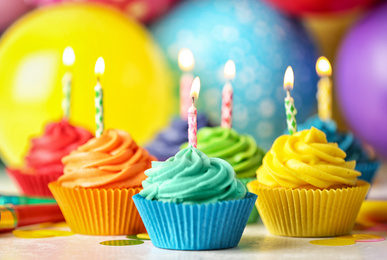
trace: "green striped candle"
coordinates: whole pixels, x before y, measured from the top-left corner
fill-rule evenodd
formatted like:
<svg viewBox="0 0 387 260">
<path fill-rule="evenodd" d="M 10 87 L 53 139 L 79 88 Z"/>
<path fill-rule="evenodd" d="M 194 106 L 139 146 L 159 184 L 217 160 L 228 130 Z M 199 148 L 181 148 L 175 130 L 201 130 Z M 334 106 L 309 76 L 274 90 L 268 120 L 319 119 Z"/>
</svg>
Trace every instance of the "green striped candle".
<svg viewBox="0 0 387 260">
<path fill-rule="evenodd" d="M 100 78 L 103 74 L 105 69 L 105 65 L 104 61 L 102 57 L 99 57 L 96 63 L 95 68 L 95 74 L 97 78 L 97 83 L 94 89 L 95 91 L 95 104 L 96 112 L 95 116 L 96 126 L 96 136 L 97 138 L 101 136 L 104 130 L 103 109 L 103 92 L 102 87 L 100 83 Z"/>
<path fill-rule="evenodd" d="M 284 80 L 284 89 L 286 90 L 287 94 L 285 98 L 285 108 L 287 121 L 287 125 L 290 136 L 296 132 L 297 132 L 297 128 L 296 117 L 297 111 L 294 104 L 294 100 L 290 95 L 290 90 L 293 89 L 294 79 L 294 74 L 291 66 L 288 66 L 288 67 L 285 73 Z"/>
<path fill-rule="evenodd" d="M 73 49 L 70 47 L 66 47 L 63 53 L 62 58 L 63 65 L 65 66 L 67 70 L 64 75 L 62 79 L 62 90 L 63 94 L 62 103 L 63 116 L 68 119 L 69 119 L 70 115 L 70 106 L 71 98 L 70 100 L 71 90 L 72 78 L 72 74 L 70 71 L 71 66 L 74 64 L 75 60 L 75 55 Z"/>
</svg>

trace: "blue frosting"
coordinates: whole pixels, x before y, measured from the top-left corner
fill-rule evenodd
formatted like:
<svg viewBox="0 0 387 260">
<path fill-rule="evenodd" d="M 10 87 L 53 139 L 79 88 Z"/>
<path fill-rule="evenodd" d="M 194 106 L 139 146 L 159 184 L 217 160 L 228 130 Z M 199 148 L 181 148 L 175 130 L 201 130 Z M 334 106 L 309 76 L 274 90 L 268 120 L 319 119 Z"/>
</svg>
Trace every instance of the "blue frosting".
<svg viewBox="0 0 387 260">
<path fill-rule="evenodd" d="M 150 154 L 154 155 L 158 160 L 163 161 L 175 155 L 180 149 L 180 147 L 183 143 L 188 142 L 188 122 L 179 118 L 175 118 L 172 123 L 169 127 L 161 131 L 153 141 L 149 143 L 146 147 Z M 205 114 L 198 114 L 197 123 L 198 129 L 205 126 L 209 126 L 208 120 Z"/>
</svg>

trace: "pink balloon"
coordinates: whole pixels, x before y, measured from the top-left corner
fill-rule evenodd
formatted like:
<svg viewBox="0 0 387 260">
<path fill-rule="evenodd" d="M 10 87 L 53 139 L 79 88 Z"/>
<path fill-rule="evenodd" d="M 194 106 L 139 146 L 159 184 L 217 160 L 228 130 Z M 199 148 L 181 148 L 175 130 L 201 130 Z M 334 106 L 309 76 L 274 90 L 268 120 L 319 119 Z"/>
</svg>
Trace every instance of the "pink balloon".
<svg viewBox="0 0 387 260">
<path fill-rule="evenodd" d="M 0 0 L 0 33 L 2 32 L 11 24 L 17 19 L 25 13 L 32 9 L 33 8 L 29 5 L 23 0 Z"/>
<path fill-rule="evenodd" d="M 81 2 L 91 2 L 96 3 L 105 4 L 120 10 L 125 13 L 143 22 L 149 22 L 157 18 L 167 12 L 178 0 L 82 0 Z M 42 5 L 53 4 L 63 2 L 80 2 L 79 0 L 27 0 L 31 3 L 38 5 Z"/>
</svg>

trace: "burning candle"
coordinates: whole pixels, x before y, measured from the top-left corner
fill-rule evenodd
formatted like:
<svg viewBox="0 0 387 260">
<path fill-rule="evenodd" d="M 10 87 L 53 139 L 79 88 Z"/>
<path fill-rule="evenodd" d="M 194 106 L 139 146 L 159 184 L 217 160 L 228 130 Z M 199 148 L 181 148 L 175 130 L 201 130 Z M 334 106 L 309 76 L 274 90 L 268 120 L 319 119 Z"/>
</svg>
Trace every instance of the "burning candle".
<svg viewBox="0 0 387 260">
<path fill-rule="evenodd" d="M 197 110 L 195 106 L 195 103 L 199 96 L 200 88 L 200 81 L 199 77 L 196 77 L 193 82 L 191 87 L 190 96 L 192 100 L 192 104 L 190 108 L 188 110 L 188 137 L 189 145 L 194 147 L 197 148 Z"/>
<path fill-rule="evenodd" d="M 103 91 L 100 82 L 100 78 L 103 74 L 105 70 L 105 65 L 103 57 L 99 57 L 95 65 L 95 74 L 97 79 L 97 83 L 94 89 L 95 91 L 95 104 L 96 112 L 95 116 L 96 126 L 96 137 L 97 137 L 101 136 L 104 130 L 103 111 Z"/>
<path fill-rule="evenodd" d="M 183 48 L 179 51 L 178 58 L 178 63 L 180 68 L 183 72 L 183 73 L 180 79 L 180 115 L 182 119 L 186 119 L 188 115 L 187 114 L 188 109 L 190 106 L 190 96 L 189 96 L 192 83 L 194 78 L 192 73 L 190 72 L 193 70 L 194 66 L 194 58 L 192 53 L 189 49 L 185 48 Z"/>
<path fill-rule="evenodd" d="M 62 104 L 63 116 L 68 119 L 69 119 L 70 115 L 70 102 L 72 78 L 72 74 L 70 70 L 75 61 L 75 55 L 73 49 L 70 47 L 66 47 L 63 53 L 62 58 L 62 62 L 65 67 L 66 67 L 66 71 L 63 77 L 62 78 L 62 94 L 63 92 Z"/>
<path fill-rule="evenodd" d="M 296 132 L 297 132 L 297 128 L 296 117 L 297 111 L 294 105 L 294 100 L 290 95 L 290 90 L 293 89 L 294 79 L 294 74 L 291 66 L 288 66 L 285 73 L 283 86 L 287 93 L 287 95 L 285 98 L 285 106 L 287 121 L 287 125 L 290 136 L 291 135 Z"/>
<path fill-rule="evenodd" d="M 235 71 L 236 71 L 234 62 L 232 60 L 228 60 L 224 68 L 224 75 L 227 81 L 223 88 L 222 95 L 222 99 L 221 120 L 221 127 L 227 128 L 231 128 L 232 126 L 232 117 L 233 95 L 233 89 L 231 84 L 231 80 L 234 79 L 235 75 Z"/>
<path fill-rule="evenodd" d="M 317 85 L 318 89 L 317 95 L 318 105 L 318 114 L 321 120 L 326 121 L 332 119 L 332 85 L 330 77 L 332 73 L 331 65 L 327 58 L 322 56 L 317 60 L 316 65 L 316 71 L 320 78 Z"/>
</svg>

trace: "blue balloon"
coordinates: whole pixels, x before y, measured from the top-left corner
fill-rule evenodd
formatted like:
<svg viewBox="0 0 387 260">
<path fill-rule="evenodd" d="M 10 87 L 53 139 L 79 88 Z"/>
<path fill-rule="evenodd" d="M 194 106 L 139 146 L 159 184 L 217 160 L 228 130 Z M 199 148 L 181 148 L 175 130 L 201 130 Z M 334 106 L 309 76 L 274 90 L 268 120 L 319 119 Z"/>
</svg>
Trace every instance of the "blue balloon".
<svg viewBox="0 0 387 260">
<path fill-rule="evenodd" d="M 225 80 L 223 73 L 224 65 L 230 58 L 236 63 L 236 76 L 232 83 L 234 90 L 233 127 L 241 133 L 247 133 L 255 137 L 258 145 L 266 149 L 270 148 L 275 138 L 280 135 L 286 127 L 286 118 L 284 104 L 285 92 L 283 88 L 283 76 L 288 65 L 292 66 L 295 74 L 294 89 L 291 93 L 298 111 L 297 120 L 301 123 L 308 117 L 316 112 L 316 92 L 317 76 L 315 70 L 315 63 L 318 57 L 316 49 L 311 40 L 299 21 L 288 18 L 258 0 L 233 1 L 217 0 L 197 0 L 183 2 L 150 29 L 166 54 L 176 76 L 181 74 L 177 62 L 177 58 L 180 48 L 186 47 L 192 50 L 195 57 L 195 67 L 193 73 L 201 78 L 201 92 L 197 103 L 200 111 L 204 111 L 210 118 L 211 122 L 219 123 L 221 112 L 221 93 Z"/>
</svg>

